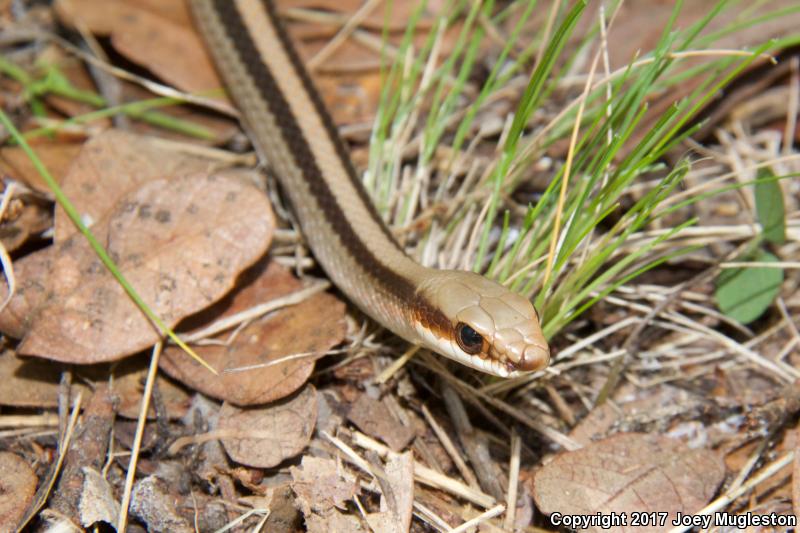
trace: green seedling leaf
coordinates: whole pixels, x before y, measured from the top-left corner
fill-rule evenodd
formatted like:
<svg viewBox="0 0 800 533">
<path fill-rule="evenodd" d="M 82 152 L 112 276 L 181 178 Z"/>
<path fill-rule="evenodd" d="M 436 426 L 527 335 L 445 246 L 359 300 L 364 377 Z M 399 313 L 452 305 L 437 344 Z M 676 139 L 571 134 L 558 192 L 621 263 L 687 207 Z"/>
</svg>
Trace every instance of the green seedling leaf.
<svg viewBox="0 0 800 533">
<path fill-rule="evenodd" d="M 784 244 L 786 235 L 786 226 L 783 193 L 780 184 L 775 178 L 774 174 L 768 169 L 761 169 L 758 174 L 759 181 L 755 183 L 755 195 L 758 220 L 762 227 L 763 235 L 766 240 L 775 244 Z"/>
<path fill-rule="evenodd" d="M 743 324 L 748 324 L 761 316 L 777 296 L 784 277 L 783 269 L 768 267 L 743 267 L 724 270 L 718 278 L 715 296 L 720 310 L 727 316 Z M 752 261 L 762 263 L 778 263 L 778 258 L 766 251 L 760 250 L 739 260 L 744 261 Z"/>
</svg>

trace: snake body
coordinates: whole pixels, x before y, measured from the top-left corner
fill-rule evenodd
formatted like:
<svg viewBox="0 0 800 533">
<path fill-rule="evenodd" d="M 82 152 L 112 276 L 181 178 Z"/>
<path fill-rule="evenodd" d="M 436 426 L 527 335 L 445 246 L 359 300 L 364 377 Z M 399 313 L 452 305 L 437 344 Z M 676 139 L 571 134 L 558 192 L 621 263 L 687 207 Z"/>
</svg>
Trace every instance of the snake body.
<svg viewBox="0 0 800 533">
<path fill-rule="evenodd" d="M 193 13 L 226 86 L 242 114 L 244 124 L 258 153 L 274 172 L 289 199 L 305 237 L 319 264 L 345 295 L 366 314 L 401 337 L 481 371 L 504 377 L 545 367 L 549 360 L 549 349 L 541 331 L 536 311 L 528 300 L 483 277 L 469 272 L 440 270 L 423 267 L 405 254 L 377 213 L 357 175 L 346 148 L 276 14 L 274 3 L 263 0 L 190 0 Z"/>
</svg>

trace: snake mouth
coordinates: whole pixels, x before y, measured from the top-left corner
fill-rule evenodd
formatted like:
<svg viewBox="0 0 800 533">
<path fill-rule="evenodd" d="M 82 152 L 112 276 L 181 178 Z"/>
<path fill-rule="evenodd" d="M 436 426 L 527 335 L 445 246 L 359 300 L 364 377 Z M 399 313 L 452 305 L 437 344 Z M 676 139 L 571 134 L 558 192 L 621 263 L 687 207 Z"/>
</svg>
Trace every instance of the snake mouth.
<svg viewBox="0 0 800 533">
<path fill-rule="evenodd" d="M 550 364 L 550 351 L 547 345 L 530 344 L 526 346 L 518 362 L 509 359 L 509 364 L 514 369 L 520 372 L 532 372 L 544 369 Z"/>
<path fill-rule="evenodd" d="M 496 346 L 490 345 L 487 351 L 471 354 L 465 352 L 454 337 L 430 329 L 418 322 L 416 328 L 421 344 L 433 351 L 459 363 L 487 374 L 503 378 L 511 378 L 520 376 L 543 369 L 549 364 L 550 354 L 547 345 L 530 344 L 526 345 L 521 355 L 518 354 L 513 358 Z M 519 359 L 515 363 L 514 358 Z"/>
<path fill-rule="evenodd" d="M 528 373 L 528 371 L 519 369 L 514 363 L 502 359 L 498 359 L 487 356 L 475 355 L 465 357 L 461 356 L 451 357 L 456 361 L 464 365 L 488 374 L 504 378 L 510 378 L 519 376 Z"/>
</svg>

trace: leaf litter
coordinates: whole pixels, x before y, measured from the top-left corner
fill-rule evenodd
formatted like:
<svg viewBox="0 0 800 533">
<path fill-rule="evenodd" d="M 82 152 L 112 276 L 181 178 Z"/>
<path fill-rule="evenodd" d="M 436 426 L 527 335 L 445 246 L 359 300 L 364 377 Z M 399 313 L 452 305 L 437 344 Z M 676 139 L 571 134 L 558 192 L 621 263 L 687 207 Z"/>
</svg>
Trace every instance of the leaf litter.
<svg viewBox="0 0 800 533">
<path fill-rule="evenodd" d="M 317 392 L 313 386 L 308 385 L 291 398 L 262 407 L 239 408 L 225 402 L 221 408 L 219 428 L 223 445 L 229 456 L 238 463 L 259 468 L 271 468 L 300 453 L 307 445 L 314 431 L 317 415 Z"/>
<path fill-rule="evenodd" d="M 52 408 L 57 407 L 62 386 L 60 382 L 64 368 L 42 359 L 17 357 L 11 350 L 0 354 L 0 380 L 4 384 L 0 389 L 0 405 L 6 406 Z M 142 397 L 144 380 L 146 376 L 146 361 L 139 358 L 130 358 L 110 366 L 106 364 L 84 365 L 75 369 L 75 378 L 68 388 L 73 397 L 79 393 L 88 398 L 93 388 L 100 386 L 113 375 L 113 392 L 117 399 L 116 408 L 117 414 L 123 417 L 133 419 L 137 418 Z M 157 384 L 160 404 L 163 409 L 162 415 L 170 419 L 181 418 L 186 412 L 191 402 L 188 392 L 164 376 L 159 376 Z M 155 410 L 152 406 L 149 412 L 150 418 L 155 419 Z"/>
<path fill-rule="evenodd" d="M 674 439 L 657 435 L 629 433 L 618 433 L 604 440 L 591 443 L 579 450 L 559 454 L 537 472 L 533 478 L 534 496 L 540 509 L 549 514 L 555 512 L 573 515 L 590 515 L 598 512 L 607 515 L 627 516 L 626 523 L 609 528 L 594 527 L 592 531 L 670 531 L 677 514 L 691 515 L 700 510 L 715 493 L 725 474 L 724 464 L 715 453 L 702 449 L 693 449 Z M 668 513 L 655 524 L 632 524 L 630 517 L 635 514 Z"/>
<path fill-rule="evenodd" d="M 102 0 L 60 0 L 55 4 L 61 21 L 71 26 L 78 25 L 93 33 L 110 37 L 112 45 L 123 55 L 133 62 L 141 64 L 166 81 L 187 92 L 200 94 L 219 89 L 222 85 L 204 49 L 204 44 L 191 26 L 191 19 L 186 12 L 167 11 L 163 8 L 159 9 L 157 4 L 143 5 L 139 2 L 122 1 L 110 2 Z M 169 6 L 181 6 L 176 2 L 164 2 Z M 170 50 L 170 54 L 165 54 L 164 50 Z"/>
<path fill-rule="evenodd" d="M 26 509 L 33 500 L 38 482 L 38 477 L 27 460 L 13 453 L 2 451 L 0 455 L 0 499 L 0 530 L 7 531 L 13 530 L 22 518 Z"/>
<path fill-rule="evenodd" d="M 205 344 L 197 347 L 196 352 L 206 361 L 221 371 L 220 375 L 212 376 L 197 362 L 186 357 L 179 348 L 172 346 L 166 349 L 159 364 L 167 374 L 191 387 L 208 395 L 240 406 L 264 404 L 288 396 L 304 385 L 313 372 L 316 360 L 344 339 L 346 328 L 343 302 L 326 293 L 318 293 L 305 298 L 302 302 L 279 309 L 263 316 L 254 317 L 238 327 L 232 327 L 205 339 Z M 192 324 L 202 324 L 201 330 L 210 324 L 217 323 L 261 304 L 275 302 L 298 293 L 305 286 L 276 262 L 262 263 L 250 269 L 240 280 L 240 287 L 226 298 L 185 322 L 180 330 L 188 336 L 193 336 Z M 309 317 L 315 317 L 311 327 Z"/>
<path fill-rule="evenodd" d="M 265 253 L 272 227 L 267 199 L 247 184 L 212 175 L 198 175 L 150 181 L 117 202 L 93 228 L 97 237 L 108 244 L 108 252 L 114 257 L 125 276 L 167 325 L 173 326 L 186 316 L 214 302 L 230 290 L 237 274 Z M 18 260 L 15 271 L 20 286 L 0 319 L 0 329 L 13 336 L 24 337 L 17 351 L 24 355 L 36 355 L 66 362 L 93 363 L 118 359 L 152 345 L 160 336 L 98 259 L 82 234 Z"/>
<path fill-rule="evenodd" d="M 176 305 L 164 277 L 138 276 L 130 250 L 152 259 L 158 274 L 190 265 L 196 256 L 178 228 L 167 236 L 153 227 L 159 211 L 150 210 L 147 225 L 122 207 L 144 201 L 171 213 L 191 195 L 214 198 L 214 186 L 237 193 L 236 214 L 241 196 L 264 198 L 262 193 L 237 178 L 219 175 L 219 152 L 198 158 L 161 141 L 116 130 L 95 134 L 109 121 L 69 131 L 68 139 L 91 136 L 69 170 L 57 172 L 65 189 L 106 246 L 115 251 L 124 272 L 152 287 L 154 305 L 222 374 L 214 378 L 173 346 L 166 346 L 159 365 L 170 377 L 157 380 L 133 493 L 132 514 L 151 529 L 218 531 L 236 519 L 267 531 L 448 530 L 474 518 L 482 531 L 499 530 L 504 507 L 516 507 L 517 524 L 551 528 L 547 512 L 655 511 L 696 512 L 710 502 L 743 511 L 791 513 L 800 484 L 782 470 L 756 485 L 747 484 L 789 464 L 785 454 L 797 449 L 791 428 L 800 409 L 781 383 L 790 383 L 797 364 L 796 296 L 785 289 L 797 283 L 790 270 L 781 289 L 783 316 L 771 301 L 749 331 L 713 310 L 713 285 L 686 286 L 673 306 L 660 310 L 625 369 L 625 380 L 607 404 L 592 404 L 606 377 L 607 361 L 618 357 L 631 325 L 669 296 L 670 283 L 738 246 L 753 219 L 747 189 L 713 204 L 713 212 L 697 211 L 705 227 L 693 238 L 706 247 L 686 265 L 673 266 L 613 292 L 589 318 L 556 339 L 553 373 L 519 387 L 476 381 L 474 377 L 431 364 L 439 378 L 459 384 L 469 423 L 456 423 L 452 406 L 442 406 L 439 382 L 416 361 L 383 385 L 375 377 L 388 364 L 384 354 L 406 349 L 351 320 L 346 328 L 343 303 L 289 272 L 306 273 L 311 263 L 296 232 L 280 229 L 267 259 L 264 245 L 247 256 L 236 239 L 205 247 L 211 261 L 211 248 L 238 250 L 239 263 L 214 272 L 225 281 L 191 271 L 199 299 L 182 292 Z M 85 327 L 63 332 L 77 306 L 113 311 L 128 299 L 105 278 L 60 208 L 56 209 L 53 247 L 27 251 L 24 245 L 47 234 L 51 215 L 17 219 L 22 239 L 2 242 L 22 250 L 14 265 L 26 303 L 15 302 L 16 316 L 2 318 L 8 333 L 26 337 L 0 356 L 0 404 L 9 410 L 44 408 L 43 425 L 15 429 L 29 441 L 13 440 L 17 457 L 33 458 L 31 450 L 53 447 L 53 408 L 78 393 L 90 397 L 75 444 L 87 452 L 65 457 L 65 478 L 82 496 L 50 500 L 74 524 L 113 520 L 134 435 L 133 423 L 112 420 L 112 413 L 135 417 L 146 374 L 143 361 L 69 367 L 16 355 L 30 348 L 48 358 L 63 351 L 81 355 L 64 361 L 115 360 L 147 348 L 155 341 L 126 320 L 141 316 L 133 306 L 102 321 L 83 319 Z M 160 80 L 183 90 L 216 89 L 210 62 L 195 55 L 200 49 L 182 2 L 104 2 L 74 0 L 57 2 L 64 23 L 75 21 Z M 346 124 L 356 160 L 365 163 L 369 127 L 381 89 L 378 51 L 363 44 L 365 34 L 380 34 L 385 16 L 379 8 L 371 12 L 313 73 L 338 122 Z M 739 124 L 726 124 L 712 148 L 719 152 L 687 176 L 688 187 L 702 186 L 710 169 L 736 167 L 738 180 L 748 179 L 743 166 L 775 157 L 774 141 L 759 136 L 752 115 L 736 114 Z M 313 61 L 361 2 L 279 2 L 304 57 Z M 630 13 L 608 38 L 612 65 L 621 65 L 615 54 L 649 48 L 629 35 L 651 38 L 654 8 Z M 796 250 L 796 186 L 783 180 L 772 192 L 786 198 L 785 243 L 773 243 L 768 250 L 784 259 Z M 8 171 L 48 198 L 14 149 L 6 148 Z M 57 138 L 47 162 L 62 170 L 72 157 Z M 332 365 L 317 360 L 345 340 L 349 357 Z M 408 12 L 389 20 L 388 42 L 397 44 Z M 187 218 L 201 241 L 221 225 Z M 61 97 L 44 101 L 62 114 L 84 112 Z M 769 29 L 779 35 L 797 24 L 787 15 Z M 64 72 L 77 85 L 93 80 L 78 68 Z M 690 86 L 687 82 L 661 93 L 670 102 Z M 179 111 L 201 122 L 212 115 L 182 106 Z M 440 45 L 447 56 L 456 38 L 448 31 Z M 423 14 L 421 28 L 429 28 L 439 6 Z M 512 491 L 514 464 L 520 465 L 521 488 Z M 523 435 L 518 450 L 509 445 L 512 428 Z M 509 31 L 484 20 L 486 32 Z M 514 107 L 503 99 L 494 109 L 502 113 Z M 732 34 L 733 49 L 750 38 Z M 83 288 L 108 297 L 82 298 Z M 480 443 L 481 453 L 466 453 L 470 443 Z M 764 353 L 776 362 L 771 366 L 759 365 Z M 662 497 L 665 486 L 681 497 Z M 736 335 L 713 334 L 737 326 Z M 113 426 L 115 449 L 106 449 Z M 186 53 L 163 54 L 164 45 Z M 190 180 L 199 180 L 206 188 L 192 189 Z M 152 96 L 137 86 L 136 98 Z M 114 232 L 117 221 L 130 236 Z M 109 395 L 102 389 L 113 373 Z M 562 158 L 556 143 L 549 155 Z"/>
</svg>

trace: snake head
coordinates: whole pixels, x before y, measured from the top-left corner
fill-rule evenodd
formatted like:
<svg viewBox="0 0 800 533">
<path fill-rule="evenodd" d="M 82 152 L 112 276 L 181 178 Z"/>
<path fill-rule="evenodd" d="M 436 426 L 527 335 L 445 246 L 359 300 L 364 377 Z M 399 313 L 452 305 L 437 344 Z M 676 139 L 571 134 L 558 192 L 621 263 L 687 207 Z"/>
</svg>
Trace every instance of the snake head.
<svg viewBox="0 0 800 533">
<path fill-rule="evenodd" d="M 427 347 L 463 364 L 488 373 L 509 378 L 522 372 L 540 370 L 548 365 L 550 356 L 548 345 L 543 335 L 536 310 L 529 300 L 493 281 L 473 273 L 464 271 L 438 271 L 419 286 L 418 295 L 426 300 L 438 318 L 426 321 L 424 316 L 419 318 L 417 329 Z"/>
</svg>

